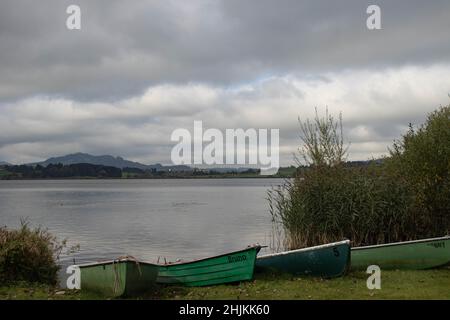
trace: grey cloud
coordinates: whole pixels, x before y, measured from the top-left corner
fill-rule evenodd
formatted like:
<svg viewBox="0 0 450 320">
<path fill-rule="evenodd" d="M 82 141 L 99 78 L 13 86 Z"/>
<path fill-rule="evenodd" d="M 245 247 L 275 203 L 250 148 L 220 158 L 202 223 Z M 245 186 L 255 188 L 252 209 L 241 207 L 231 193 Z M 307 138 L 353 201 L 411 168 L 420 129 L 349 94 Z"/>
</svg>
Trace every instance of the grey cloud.
<svg viewBox="0 0 450 320">
<path fill-rule="evenodd" d="M 383 30 L 369 31 L 365 25 L 368 0 L 323 1 L 267 0 L 136 1 L 132 3 L 118 0 L 76 1 L 82 9 L 82 31 L 68 31 L 65 27 L 66 7 L 75 1 L 63 0 L 5 0 L 0 2 L 0 160 L 28 162 L 76 151 L 121 155 L 137 161 L 168 163 L 171 148 L 170 133 L 179 126 L 192 130 L 193 120 L 203 120 L 206 127 L 220 128 L 280 128 L 282 165 L 289 164 L 299 143 L 297 117 L 313 117 L 315 106 L 323 111 L 327 105 L 332 113 L 343 112 L 345 128 L 353 159 L 362 159 L 383 154 L 387 146 L 404 131 L 409 122 L 417 124 L 424 120 L 427 113 L 446 101 L 450 88 L 449 0 L 426 2 L 418 0 L 376 1 L 381 8 Z"/>
<path fill-rule="evenodd" d="M 328 71 L 339 71 L 344 69 L 388 67 L 409 64 L 427 64 L 450 61 L 450 44 L 447 40 L 450 24 L 447 14 L 450 8 L 449 1 L 379 1 L 382 11 L 383 30 L 371 32 L 365 28 L 366 8 L 370 1 L 349 0 L 343 1 L 258 1 L 196 1 L 185 3 L 178 1 L 141 1 L 132 3 L 121 1 L 76 1 L 82 7 L 82 31 L 69 31 L 65 29 L 65 9 L 72 1 L 43 1 L 7 0 L 0 3 L 0 99 L 9 100 L 40 94 L 63 96 L 83 101 L 92 100 L 118 100 L 141 93 L 149 86 L 161 83 L 175 83 L 196 82 L 227 86 L 240 82 L 253 81 L 261 77 L 290 73 L 302 77 Z"/>
<path fill-rule="evenodd" d="M 333 116 L 342 111 L 346 139 L 351 145 L 350 159 L 365 159 L 386 154 L 388 146 L 405 131 L 409 122 L 416 125 L 424 121 L 426 114 L 447 101 L 447 90 L 450 86 L 450 77 L 442 78 L 442 74 L 450 74 L 450 65 L 436 65 L 431 67 L 408 67 L 376 71 L 359 70 L 351 72 L 329 73 L 307 80 L 292 76 L 274 77 L 252 84 L 244 84 L 227 90 L 219 86 L 194 84 L 160 85 L 149 87 L 143 94 L 113 102 L 79 102 L 63 99 L 37 97 L 4 104 L 0 116 L 0 159 L 12 162 L 41 160 L 51 155 L 58 155 L 77 151 L 90 152 L 96 154 L 109 153 L 148 163 L 155 162 L 170 163 L 170 150 L 175 143 L 170 141 L 171 133 L 178 128 L 184 128 L 192 132 L 194 120 L 203 120 L 203 127 L 224 130 L 228 128 L 280 128 L 281 164 L 286 165 L 292 163 L 292 154 L 300 144 L 297 116 L 303 119 L 314 117 L 316 107 L 321 115 L 327 106 Z"/>
</svg>

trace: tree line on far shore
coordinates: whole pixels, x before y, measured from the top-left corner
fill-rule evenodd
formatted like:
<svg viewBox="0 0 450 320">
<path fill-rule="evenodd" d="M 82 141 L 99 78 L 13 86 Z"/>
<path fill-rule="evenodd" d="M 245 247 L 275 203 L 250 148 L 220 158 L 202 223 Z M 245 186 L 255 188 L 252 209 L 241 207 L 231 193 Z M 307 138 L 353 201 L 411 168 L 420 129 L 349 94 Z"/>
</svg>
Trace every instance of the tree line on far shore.
<svg viewBox="0 0 450 320">
<path fill-rule="evenodd" d="M 33 166 L 21 165 L 4 166 L 4 168 L 9 174 L 3 177 L 6 179 L 35 179 L 58 178 L 84 177 L 99 178 L 122 178 L 122 169 L 108 166 L 81 163 L 79 164 L 72 164 L 68 165 L 58 164 L 50 164 L 45 167 L 40 165 Z"/>
<path fill-rule="evenodd" d="M 50 164 L 46 166 L 38 165 L 6 165 L 0 166 L 0 179 L 6 180 L 27 179 L 55 179 L 78 178 L 93 178 L 100 179 L 115 178 L 136 179 L 159 178 L 166 178 L 225 177 L 259 177 L 259 169 L 250 168 L 247 170 L 225 172 L 221 171 L 194 168 L 190 170 L 176 171 L 178 170 L 162 170 L 150 169 L 144 170 L 137 168 L 119 168 L 110 166 L 81 163 L 66 165 L 60 164 Z M 279 176 L 287 176 L 291 174 L 295 171 L 295 167 L 287 167 L 280 170 Z"/>
</svg>

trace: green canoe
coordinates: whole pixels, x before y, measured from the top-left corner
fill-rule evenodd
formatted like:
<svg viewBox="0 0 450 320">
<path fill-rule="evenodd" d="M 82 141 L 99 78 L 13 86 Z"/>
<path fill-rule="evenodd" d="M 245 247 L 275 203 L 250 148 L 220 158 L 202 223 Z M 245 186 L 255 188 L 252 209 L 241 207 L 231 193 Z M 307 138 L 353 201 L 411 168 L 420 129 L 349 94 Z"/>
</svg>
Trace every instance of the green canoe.
<svg viewBox="0 0 450 320">
<path fill-rule="evenodd" d="M 203 259 L 186 262 L 180 262 L 172 263 L 160 266 L 158 275 L 157 282 L 163 284 L 176 284 L 188 286 L 204 286 L 234 282 L 252 279 L 255 265 L 256 256 L 261 247 L 259 246 L 251 246 L 246 249 Z"/>
<path fill-rule="evenodd" d="M 445 237 L 393 243 L 352 248 L 351 255 L 351 268 L 356 270 L 365 269 L 370 265 L 377 265 L 382 269 L 430 269 L 445 266 L 450 264 L 450 235 Z"/>
<path fill-rule="evenodd" d="M 155 285 L 158 272 L 158 265 L 138 261 L 128 258 L 120 258 L 116 260 L 87 264 L 79 265 L 80 271 L 80 284 L 81 290 L 86 290 L 98 292 L 108 296 L 118 297 L 121 296 L 130 296 L 150 290 Z"/>
<path fill-rule="evenodd" d="M 258 271 L 271 270 L 279 271 L 298 275 L 305 275 L 318 276 L 326 278 L 336 277 L 340 276 L 346 272 L 349 266 L 350 260 L 350 240 L 344 240 L 344 241 L 300 249 L 260 256 L 257 258 L 256 265 Z"/>
</svg>

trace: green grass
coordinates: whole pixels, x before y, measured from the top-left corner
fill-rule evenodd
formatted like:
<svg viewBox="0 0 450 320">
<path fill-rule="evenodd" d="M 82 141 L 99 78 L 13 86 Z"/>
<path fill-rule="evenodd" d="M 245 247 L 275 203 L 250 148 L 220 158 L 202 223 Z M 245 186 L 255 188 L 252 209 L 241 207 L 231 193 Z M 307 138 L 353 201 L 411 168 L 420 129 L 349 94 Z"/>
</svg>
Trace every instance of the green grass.
<svg viewBox="0 0 450 320">
<path fill-rule="evenodd" d="M 234 284 L 195 288 L 178 287 L 174 286 L 161 287 L 153 292 L 133 299 L 198 299 L 202 300 L 209 299 L 239 299 L 243 300 L 252 299 L 337 299 L 450 299 L 450 269 L 443 269 L 439 270 L 417 271 L 382 271 L 381 278 L 381 290 L 370 290 L 365 286 L 368 275 L 363 272 L 354 272 L 344 277 L 328 280 L 313 278 L 294 277 L 283 274 L 256 274 L 255 279 L 251 281 Z M 59 290 L 46 286 L 30 286 L 23 283 L 8 287 L 0 287 L 0 299 L 108 299 L 92 293 L 77 291 Z M 64 294 L 55 294 L 59 291 L 64 291 Z"/>
<path fill-rule="evenodd" d="M 450 299 L 450 270 L 434 270 L 430 271 L 383 271 L 381 279 L 381 290 L 367 290 L 366 282 L 368 275 L 363 272 L 352 273 L 344 277 L 328 280 L 313 278 L 304 278 L 273 274 L 265 275 L 257 275 L 253 281 L 242 283 L 238 285 L 223 285 L 214 287 L 194 288 L 164 288 L 161 293 L 161 297 L 169 299 L 287 299 Z"/>
<path fill-rule="evenodd" d="M 0 300 L 86 300 L 107 299 L 107 298 L 94 293 L 68 290 L 56 288 L 48 285 L 40 284 L 31 284 L 23 282 L 0 286 Z"/>
</svg>

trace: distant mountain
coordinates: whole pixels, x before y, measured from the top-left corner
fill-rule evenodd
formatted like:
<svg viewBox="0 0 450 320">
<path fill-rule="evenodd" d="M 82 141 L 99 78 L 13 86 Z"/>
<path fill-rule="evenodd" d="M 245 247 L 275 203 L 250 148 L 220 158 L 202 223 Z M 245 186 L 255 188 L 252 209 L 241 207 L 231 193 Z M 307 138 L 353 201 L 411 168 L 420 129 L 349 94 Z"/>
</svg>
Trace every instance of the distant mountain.
<svg viewBox="0 0 450 320">
<path fill-rule="evenodd" d="M 66 165 L 84 163 L 99 165 L 109 166 L 119 168 L 121 169 L 126 168 L 135 168 L 143 170 L 147 170 L 166 171 L 170 170 L 175 171 L 188 171 L 193 170 L 187 166 L 164 166 L 160 164 L 148 165 L 124 159 L 121 157 L 114 157 L 110 155 L 104 155 L 98 156 L 92 155 L 85 153 L 75 153 L 67 155 L 56 157 L 52 157 L 44 161 L 30 164 L 28 165 L 37 165 L 46 166 L 50 164 L 56 164 L 60 163 Z"/>
<path fill-rule="evenodd" d="M 2 161 L 0 161 L 0 166 L 3 165 L 10 165 L 10 163 Z"/>
</svg>

